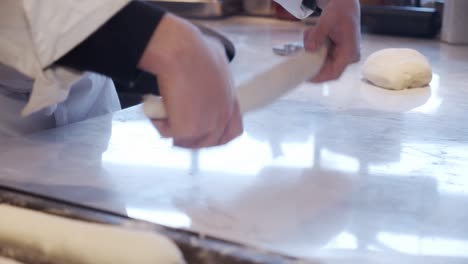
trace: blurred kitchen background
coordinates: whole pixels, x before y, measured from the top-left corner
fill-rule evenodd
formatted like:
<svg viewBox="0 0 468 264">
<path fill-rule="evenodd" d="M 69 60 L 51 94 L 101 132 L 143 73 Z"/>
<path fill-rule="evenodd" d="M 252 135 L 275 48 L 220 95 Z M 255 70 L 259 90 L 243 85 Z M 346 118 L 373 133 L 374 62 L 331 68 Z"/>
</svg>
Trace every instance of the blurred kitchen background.
<svg viewBox="0 0 468 264">
<path fill-rule="evenodd" d="M 382 34 L 400 35 L 404 36 L 432 38 L 438 36 L 442 27 L 442 23 L 444 3 L 461 2 L 466 4 L 467 0 L 361 0 L 362 8 L 362 24 L 364 32 Z M 227 16 L 238 15 L 261 16 L 282 19 L 294 20 L 294 18 L 290 15 L 281 7 L 272 0 L 153 0 L 152 2 L 164 7 L 168 10 L 183 16 L 192 18 L 217 19 Z M 314 15 L 305 21 L 308 23 L 314 23 Z"/>
<path fill-rule="evenodd" d="M 468 0 L 361 0 L 361 16 L 362 32 L 366 34 L 377 34 L 426 39 L 439 39 L 449 44 L 460 45 L 468 44 L 468 32 L 467 28 L 468 22 Z M 315 13 L 305 20 L 299 21 L 292 16 L 272 0 L 150 0 L 149 2 L 164 8 L 169 11 L 203 24 L 203 20 L 222 20 L 228 17 L 237 16 L 257 17 L 266 18 L 273 23 L 277 20 L 287 20 L 299 23 L 314 24 L 319 18 L 319 14 Z M 154 92 L 151 87 L 157 87 L 157 81 L 151 76 L 143 75 L 136 83 L 130 84 L 115 83 L 119 88 L 119 95 L 123 108 L 129 107 L 141 103 L 142 94 L 135 94 L 134 85 L 148 87 L 148 93 Z M 235 51 L 234 45 L 220 34 L 207 28 L 203 28 L 205 34 L 212 34 L 225 44 L 227 50 L 234 55 Z"/>
</svg>

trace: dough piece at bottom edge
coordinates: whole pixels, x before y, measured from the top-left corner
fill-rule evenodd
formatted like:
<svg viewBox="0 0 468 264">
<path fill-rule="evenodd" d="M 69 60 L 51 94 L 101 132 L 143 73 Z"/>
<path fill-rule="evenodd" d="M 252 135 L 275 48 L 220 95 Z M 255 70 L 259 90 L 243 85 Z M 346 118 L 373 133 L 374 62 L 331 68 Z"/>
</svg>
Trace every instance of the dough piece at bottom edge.
<svg viewBox="0 0 468 264">
<path fill-rule="evenodd" d="M 168 264 L 185 264 L 181 253 L 175 244 L 164 236 L 147 232 L 130 230 L 120 227 L 78 221 L 21 208 L 0 204 L 0 244 L 40 254 L 51 259 L 52 263 L 84 264 L 126 264 L 130 263 L 147 264 L 163 263 Z"/>
</svg>

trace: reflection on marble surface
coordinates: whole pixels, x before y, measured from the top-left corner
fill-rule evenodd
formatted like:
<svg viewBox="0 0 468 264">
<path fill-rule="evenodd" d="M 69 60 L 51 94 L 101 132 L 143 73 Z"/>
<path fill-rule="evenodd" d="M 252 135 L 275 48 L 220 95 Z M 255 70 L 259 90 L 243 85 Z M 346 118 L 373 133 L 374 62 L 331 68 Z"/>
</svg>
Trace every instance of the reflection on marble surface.
<svg viewBox="0 0 468 264">
<path fill-rule="evenodd" d="M 430 88 L 401 92 L 384 91 L 361 82 L 358 64 L 351 66 L 340 80 L 326 84 L 305 84 L 275 104 L 245 117 L 245 134 L 226 146 L 194 152 L 171 147 L 170 140 L 162 139 L 137 107 L 99 118 L 23 138 L 0 139 L 0 184 L 11 186 L 112 210 L 129 216 L 204 233 L 306 258 L 322 258 L 324 263 L 468 263 L 468 123 L 465 118 L 468 107 L 468 48 L 447 46 L 438 42 L 364 35 L 362 49 L 364 57 L 381 48 L 394 47 L 416 48 L 430 58 L 435 74 Z M 270 22 L 264 19 L 232 18 L 208 23 L 225 33 L 238 45 L 238 56 L 232 66 L 237 82 L 283 59 L 272 54 L 271 47 L 281 43 L 301 40 L 302 25 L 288 22 Z"/>
</svg>

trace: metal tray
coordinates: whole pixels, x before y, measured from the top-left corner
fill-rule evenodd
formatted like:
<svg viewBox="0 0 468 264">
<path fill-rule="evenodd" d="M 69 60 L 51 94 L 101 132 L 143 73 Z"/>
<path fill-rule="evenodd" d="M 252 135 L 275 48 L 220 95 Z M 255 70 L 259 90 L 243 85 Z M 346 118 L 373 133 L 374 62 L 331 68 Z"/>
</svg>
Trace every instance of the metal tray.
<svg viewBox="0 0 468 264">
<path fill-rule="evenodd" d="M 258 264 L 262 263 L 275 264 L 309 263 L 290 257 L 261 250 L 235 243 L 207 236 L 184 230 L 170 228 L 144 221 L 132 219 L 128 217 L 109 212 L 39 195 L 0 186 L 0 204 L 7 204 L 39 211 L 72 219 L 107 224 L 124 226 L 149 232 L 157 232 L 165 235 L 174 241 L 182 251 L 186 260 L 190 264 Z M 13 249 L 3 247 L 0 243 L 0 255 L 12 258 L 30 264 L 49 264 L 46 260 L 27 254 L 27 252 L 17 252 Z"/>
</svg>

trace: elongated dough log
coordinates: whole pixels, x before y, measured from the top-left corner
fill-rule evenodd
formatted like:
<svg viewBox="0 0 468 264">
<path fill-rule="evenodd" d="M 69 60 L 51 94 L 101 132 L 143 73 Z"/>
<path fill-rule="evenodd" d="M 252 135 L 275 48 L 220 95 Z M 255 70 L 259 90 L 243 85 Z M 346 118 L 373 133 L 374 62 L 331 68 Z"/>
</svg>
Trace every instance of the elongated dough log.
<svg viewBox="0 0 468 264">
<path fill-rule="evenodd" d="M 185 263 L 179 250 L 173 242 L 163 236 L 144 232 L 129 230 L 117 227 L 77 221 L 7 205 L 0 205 L 0 244 L 18 248 L 37 253 L 48 258 L 54 263 L 87 264 L 95 263 L 104 264 L 127 264 L 131 263 L 146 264 L 181 264 Z"/>
<path fill-rule="evenodd" d="M 298 86 L 303 82 L 312 78 L 318 74 L 324 64 L 328 50 L 329 43 L 325 44 L 317 51 L 312 53 L 301 50 L 294 55 L 289 57 L 283 61 L 249 79 L 245 80 L 236 87 L 237 97 L 241 113 L 249 112 L 268 105 Z M 143 112 L 149 119 L 166 119 L 168 118 L 162 98 L 151 95 L 147 95 L 144 99 L 143 108 Z"/>
</svg>

